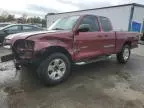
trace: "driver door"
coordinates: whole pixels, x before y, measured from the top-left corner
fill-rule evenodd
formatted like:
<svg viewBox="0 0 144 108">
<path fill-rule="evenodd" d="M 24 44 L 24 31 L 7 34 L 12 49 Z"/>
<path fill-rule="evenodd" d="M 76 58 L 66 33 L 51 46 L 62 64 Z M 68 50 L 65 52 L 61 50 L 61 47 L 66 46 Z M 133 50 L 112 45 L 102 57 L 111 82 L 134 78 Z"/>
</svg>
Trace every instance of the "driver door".
<svg viewBox="0 0 144 108">
<path fill-rule="evenodd" d="M 85 16 L 84 16 L 80 23 L 79 28 L 82 24 L 87 25 L 91 28 L 87 31 L 78 31 L 77 35 L 75 37 L 75 45 L 76 49 L 75 47 L 76 52 L 75 56 L 77 61 L 85 59 L 93 58 L 97 56 L 98 55 L 102 54 L 103 42 L 103 38 L 101 36 L 100 27 L 99 29 L 99 24 L 98 20 L 96 16 L 89 15 Z"/>
</svg>

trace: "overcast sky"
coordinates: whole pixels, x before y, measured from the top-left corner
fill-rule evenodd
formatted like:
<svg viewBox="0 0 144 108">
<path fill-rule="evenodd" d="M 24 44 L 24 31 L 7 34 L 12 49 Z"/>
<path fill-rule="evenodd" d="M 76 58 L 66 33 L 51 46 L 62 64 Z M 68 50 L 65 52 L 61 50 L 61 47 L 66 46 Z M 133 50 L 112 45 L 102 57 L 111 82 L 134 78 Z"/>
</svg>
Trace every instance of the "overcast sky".
<svg viewBox="0 0 144 108">
<path fill-rule="evenodd" d="M 56 12 L 64 12 L 80 10 L 94 8 L 102 7 L 107 6 L 123 4 L 128 3 L 135 3 L 144 4 L 144 0 L 2 0 L 0 4 L 1 11 L 2 10 L 4 10 L 9 12 L 10 13 L 16 14 L 18 16 L 22 14 L 22 13 L 26 13 L 29 17 L 29 15 L 36 16 L 43 16 L 47 14 L 47 13 Z"/>
</svg>

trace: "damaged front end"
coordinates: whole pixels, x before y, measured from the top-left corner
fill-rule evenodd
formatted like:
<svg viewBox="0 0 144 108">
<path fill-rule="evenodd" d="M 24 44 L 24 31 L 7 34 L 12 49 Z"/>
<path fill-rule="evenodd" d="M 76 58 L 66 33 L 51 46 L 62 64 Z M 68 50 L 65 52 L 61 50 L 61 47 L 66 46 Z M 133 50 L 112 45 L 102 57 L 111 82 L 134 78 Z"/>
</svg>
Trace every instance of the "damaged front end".
<svg viewBox="0 0 144 108">
<path fill-rule="evenodd" d="M 17 40 L 12 46 L 12 51 L 15 57 L 15 59 L 19 60 L 23 59 L 21 60 L 26 59 L 27 60 L 32 58 L 33 57 L 34 49 L 34 42 L 30 40 L 20 39 L 21 40 Z"/>
<path fill-rule="evenodd" d="M 22 39 L 19 39 L 18 41 L 17 39 L 11 47 L 12 50 L 12 54 L 6 55 L 1 57 L 1 62 L 6 62 L 10 60 L 14 60 L 14 62 L 17 69 L 20 65 L 25 64 L 27 64 L 31 62 L 32 62 L 32 60 L 34 57 L 34 41 Z"/>
<path fill-rule="evenodd" d="M 24 64 L 28 64 L 28 63 L 32 62 L 32 60 L 34 57 L 34 42 L 30 40 L 20 39 L 21 40 L 17 40 L 12 46 L 12 52 L 14 57 L 14 61 L 16 65 L 16 66 Z"/>
</svg>

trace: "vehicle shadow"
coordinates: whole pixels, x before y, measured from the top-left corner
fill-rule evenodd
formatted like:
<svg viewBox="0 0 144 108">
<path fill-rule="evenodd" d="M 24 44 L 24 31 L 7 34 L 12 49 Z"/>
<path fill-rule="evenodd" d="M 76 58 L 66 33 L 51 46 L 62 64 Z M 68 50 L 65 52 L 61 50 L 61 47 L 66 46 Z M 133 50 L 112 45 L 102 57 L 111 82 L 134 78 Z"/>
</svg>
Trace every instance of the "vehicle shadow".
<svg viewBox="0 0 144 108">
<path fill-rule="evenodd" d="M 39 79 L 36 73 L 36 70 L 32 68 L 30 69 L 23 67 L 21 71 L 19 76 L 20 82 L 20 87 L 26 91 L 33 91 L 44 88 L 48 88 L 51 89 L 56 87 L 57 88 L 66 88 L 82 82 L 85 80 L 93 80 L 104 77 L 104 76 L 113 75 L 117 74 L 118 73 L 123 69 L 124 65 L 122 65 L 118 64 L 115 60 L 108 60 L 104 61 L 101 61 L 94 63 L 89 64 L 81 66 L 72 66 L 72 72 L 70 76 L 67 81 L 64 82 L 56 86 L 48 86 L 46 87 Z"/>
<path fill-rule="evenodd" d="M 142 67 L 137 64 L 142 64 L 144 59 L 140 61 L 140 58 L 136 56 L 132 56 L 131 60 L 126 64 L 118 64 L 115 58 L 113 58 L 110 60 L 101 61 L 94 63 L 81 66 L 73 66 L 72 69 L 72 73 L 68 79 L 68 80 L 58 85 L 54 86 L 47 86 L 43 85 L 36 74 L 36 70 L 32 68 L 31 69 L 25 68 L 27 67 L 22 67 L 22 70 L 18 71 L 18 72 L 17 76 L 19 80 L 18 81 L 20 85 L 19 88 L 15 88 L 17 85 L 12 86 L 5 89 L 4 91 L 8 93 L 9 94 L 8 98 L 10 101 L 10 105 L 17 106 L 18 104 L 18 106 L 26 104 L 27 105 L 31 105 L 31 101 L 35 105 L 37 105 L 43 103 L 47 106 L 50 104 L 54 105 L 62 99 L 75 100 L 85 103 L 87 101 L 82 101 L 86 98 L 90 98 L 94 100 L 99 99 L 96 101 L 102 100 L 103 102 L 107 102 L 108 100 L 112 98 L 104 94 L 103 91 L 105 89 L 114 88 L 116 83 L 120 83 L 124 79 L 117 79 L 117 78 L 122 77 L 126 80 L 127 76 L 122 76 L 122 73 L 127 72 L 131 73 L 132 72 L 138 73 L 135 71 L 137 70 L 133 70 L 134 68 L 139 69 L 140 66 L 140 68 Z M 63 100 L 62 103 L 67 105 L 67 101 Z M 111 103 L 115 102 L 112 100 L 110 100 Z M 89 103 L 93 102 L 90 99 Z M 115 76 L 116 76 L 116 80 L 115 81 Z M 18 102 L 17 104 L 17 100 L 19 100 Z"/>
</svg>

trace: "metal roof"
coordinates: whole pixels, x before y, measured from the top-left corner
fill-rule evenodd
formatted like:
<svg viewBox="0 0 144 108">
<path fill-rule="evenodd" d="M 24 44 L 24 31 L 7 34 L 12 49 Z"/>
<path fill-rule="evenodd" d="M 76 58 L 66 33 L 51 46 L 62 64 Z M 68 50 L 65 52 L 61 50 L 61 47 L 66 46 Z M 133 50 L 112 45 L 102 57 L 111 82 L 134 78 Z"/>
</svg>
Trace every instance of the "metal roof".
<svg viewBox="0 0 144 108">
<path fill-rule="evenodd" d="M 75 11 L 66 12 L 58 13 L 50 13 L 46 14 L 46 17 L 50 15 L 64 14 L 67 13 L 79 12 L 91 10 L 96 10 L 100 9 L 113 8 L 117 7 L 130 6 L 130 5 L 134 6 L 143 7 L 144 9 L 144 5 L 135 3 L 131 3 L 129 4 L 125 4 L 112 6 L 103 7 L 90 9 L 81 10 Z"/>
</svg>

